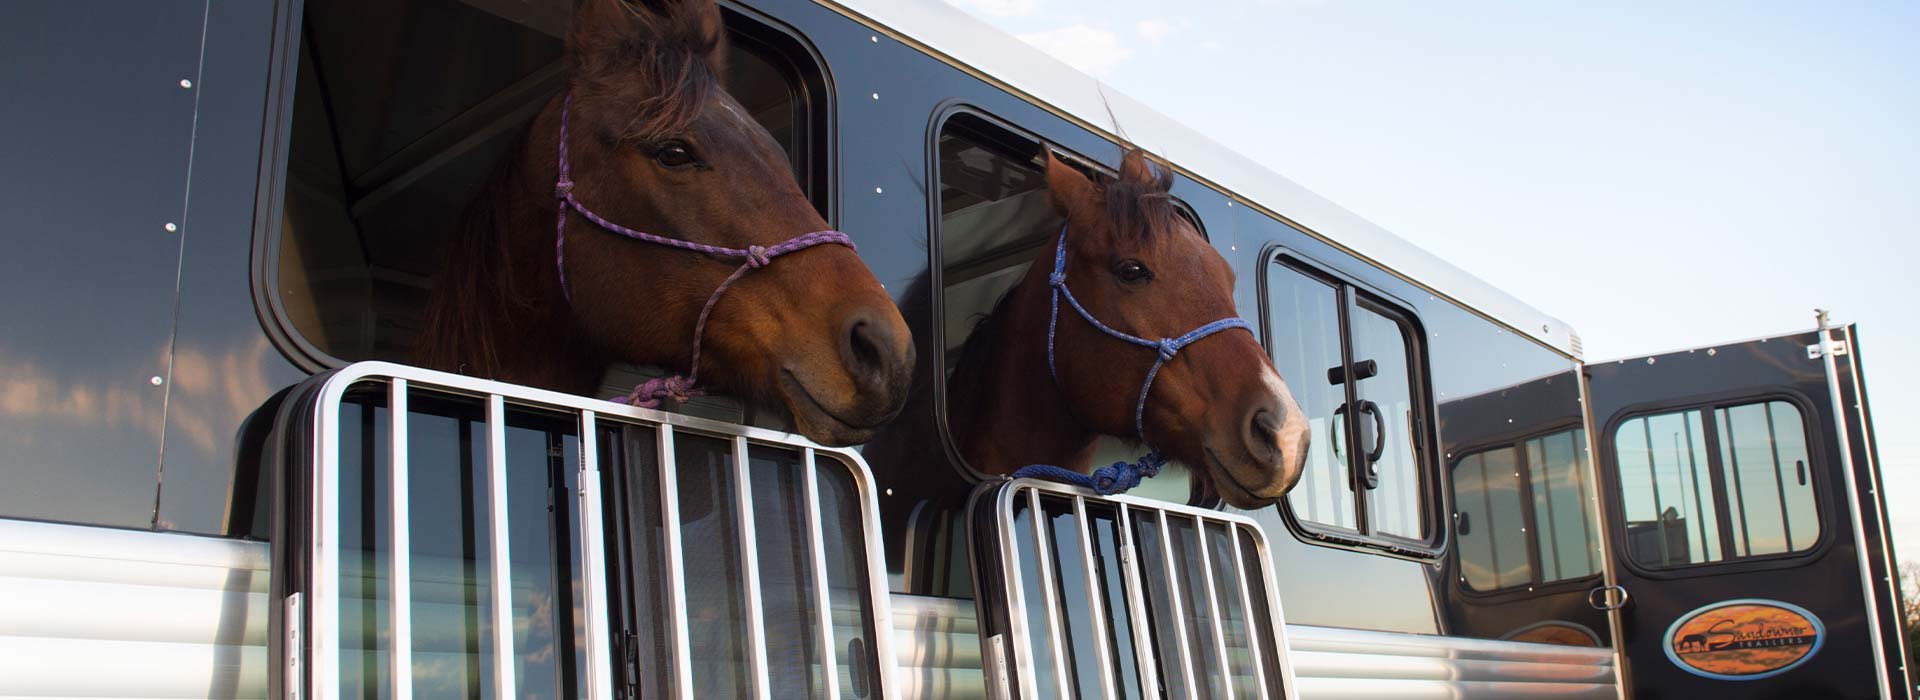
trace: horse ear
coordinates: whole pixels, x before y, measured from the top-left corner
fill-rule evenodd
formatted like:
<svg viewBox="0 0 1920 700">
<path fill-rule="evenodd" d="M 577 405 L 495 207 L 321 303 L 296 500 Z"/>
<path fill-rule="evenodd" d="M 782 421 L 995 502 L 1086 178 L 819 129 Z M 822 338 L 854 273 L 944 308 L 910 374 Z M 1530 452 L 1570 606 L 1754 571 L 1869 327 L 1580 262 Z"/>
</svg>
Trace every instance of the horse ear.
<svg viewBox="0 0 1920 700">
<path fill-rule="evenodd" d="M 1055 157 L 1051 150 L 1046 149 L 1046 177 L 1053 205 L 1058 213 L 1071 219 L 1095 210 L 1099 197 L 1096 185 L 1080 171 Z"/>
<path fill-rule="evenodd" d="M 1171 178 L 1165 176 L 1148 157 L 1144 150 L 1136 147 L 1128 149 L 1123 157 L 1120 172 L 1120 180 L 1164 194 L 1170 190 Z"/>
<path fill-rule="evenodd" d="M 715 0 L 577 0 L 569 42 L 577 53 L 586 56 L 609 56 L 623 50 L 631 51 L 638 44 L 656 44 L 689 50 L 709 62 L 717 73 L 721 71 L 723 58 L 722 39 L 724 32 L 720 10 Z"/>
</svg>

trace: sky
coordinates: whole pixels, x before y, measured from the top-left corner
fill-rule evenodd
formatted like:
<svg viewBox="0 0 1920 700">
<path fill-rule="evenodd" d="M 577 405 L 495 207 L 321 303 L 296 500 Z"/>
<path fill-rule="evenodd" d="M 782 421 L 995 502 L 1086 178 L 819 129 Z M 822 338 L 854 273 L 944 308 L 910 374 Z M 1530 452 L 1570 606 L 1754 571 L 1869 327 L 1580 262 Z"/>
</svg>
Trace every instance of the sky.
<svg viewBox="0 0 1920 700">
<path fill-rule="evenodd" d="M 1858 323 L 1895 543 L 1902 561 L 1920 561 L 1920 430 L 1908 430 L 1920 416 L 1920 331 L 1911 320 L 1920 285 L 1920 3 L 1793 2 L 1577 3 L 1564 1 L 1445 3 L 1387 0 L 947 0 L 1566 322 L 1581 334 L 1588 360 L 1605 360 L 1811 329 L 1816 306 L 1833 310 L 1837 321 Z"/>
</svg>

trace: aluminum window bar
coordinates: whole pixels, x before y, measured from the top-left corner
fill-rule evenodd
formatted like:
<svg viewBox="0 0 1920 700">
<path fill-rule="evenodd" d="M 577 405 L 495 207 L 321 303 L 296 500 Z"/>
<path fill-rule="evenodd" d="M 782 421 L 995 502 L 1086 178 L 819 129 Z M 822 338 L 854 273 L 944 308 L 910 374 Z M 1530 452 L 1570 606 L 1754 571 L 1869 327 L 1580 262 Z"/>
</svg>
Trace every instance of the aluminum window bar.
<svg viewBox="0 0 1920 700">
<path fill-rule="evenodd" d="M 658 429 L 661 503 L 669 586 L 668 608 L 671 612 L 672 636 L 674 643 L 672 665 L 673 694 L 682 700 L 693 700 L 693 681 L 691 665 L 685 582 L 678 497 L 677 459 L 675 459 L 673 428 L 663 424 Z"/>
<path fill-rule="evenodd" d="M 489 394 L 487 412 L 488 448 L 488 476 L 487 480 L 490 548 L 491 555 L 489 565 L 492 590 L 492 643 L 495 696 L 504 700 L 516 698 L 516 656 L 514 648 L 508 510 L 504 398 L 498 394 Z"/>
<path fill-rule="evenodd" d="M 1180 585 L 1171 542 L 1173 536 L 1168 524 L 1166 511 L 1156 511 L 1166 579 L 1169 587 L 1169 597 L 1181 664 L 1186 682 L 1187 697 L 1191 700 L 1198 700 L 1198 686 L 1200 679 L 1195 676 L 1192 660 L 1191 644 L 1186 629 L 1184 607 L 1181 600 Z"/>
<path fill-rule="evenodd" d="M 1118 700 L 1111 657 L 1112 653 L 1106 617 L 1106 610 L 1100 586 L 1102 569 L 1094 558 L 1084 497 L 1075 496 L 1073 503 L 1080 544 L 1080 553 L 1083 563 L 1086 599 L 1094 633 L 1098 667 L 1100 675 L 1103 697 Z"/>
<path fill-rule="evenodd" d="M 1816 309 L 1817 317 L 1816 341 L 1819 347 L 1830 398 L 1834 431 L 1840 454 L 1840 465 L 1844 478 L 1848 506 L 1852 519 L 1853 539 L 1859 562 L 1860 581 L 1869 616 L 1867 623 L 1876 672 L 1879 697 L 1893 698 L 1884 643 L 1878 618 L 1881 610 L 1872 570 L 1864 524 L 1865 517 L 1854 467 L 1851 439 L 1834 350 L 1837 341 L 1831 338 L 1828 311 Z"/>
<path fill-rule="evenodd" d="M 1225 640 L 1223 618 L 1208 545 L 1207 519 L 1194 517 L 1196 542 L 1200 556 L 1200 566 L 1205 583 L 1208 602 L 1208 612 L 1211 624 L 1222 687 L 1228 700 L 1235 700 L 1228 646 Z"/>
<path fill-rule="evenodd" d="M 388 669 L 392 700 L 412 700 L 412 657 L 409 484 L 408 385 L 406 379 L 394 378 L 389 383 L 388 411 L 389 425 L 389 489 L 388 594 L 390 609 L 391 639 Z"/>
<path fill-rule="evenodd" d="M 732 441 L 736 500 L 739 520 L 740 545 L 737 552 L 741 556 L 749 643 L 749 666 L 755 698 L 770 700 L 770 690 L 764 612 L 760 583 L 751 481 L 751 476 L 748 466 L 748 440 L 737 436 Z"/>
<path fill-rule="evenodd" d="M 1160 695 L 1158 673 L 1150 627 L 1151 617 L 1145 602 L 1139 555 L 1133 536 L 1130 509 L 1125 503 L 1117 504 L 1120 554 L 1130 619 L 1141 697 L 1156 698 Z"/>
<path fill-rule="evenodd" d="M 1228 523 L 1227 532 L 1233 557 L 1233 569 L 1237 574 L 1238 589 L 1241 600 L 1248 646 L 1255 675 L 1255 684 L 1258 700 L 1270 700 L 1262 647 L 1259 641 L 1260 632 L 1253 618 L 1253 604 L 1250 590 L 1247 584 L 1247 568 L 1240 541 L 1238 528 Z"/>
<path fill-rule="evenodd" d="M 1055 649 L 1053 656 L 1056 674 L 1056 698 L 1064 699 L 1071 697 L 1066 660 L 1067 650 L 1059 606 L 1054 603 L 1060 599 L 1057 584 L 1054 578 L 1049 536 L 1050 520 L 1042 508 L 1042 503 L 1037 490 L 1028 490 L 1029 506 L 1033 519 L 1036 554 L 1050 636 Z"/>
<path fill-rule="evenodd" d="M 586 666 L 586 697 L 592 700 L 611 700 L 614 690 L 610 661 L 614 652 L 610 640 L 609 622 L 606 615 L 593 613 L 608 610 L 606 579 L 603 512 L 597 438 L 597 415 L 593 410 L 581 411 L 579 423 L 580 461 L 578 469 L 578 496 L 580 503 L 576 510 L 581 536 L 583 575 L 582 587 L 585 598 L 586 638 L 583 653 Z"/>
<path fill-rule="evenodd" d="M 839 672 L 826 567 L 824 539 L 819 502 L 818 474 L 815 449 L 808 447 L 802 449 L 805 513 L 808 524 L 807 532 L 809 557 L 811 564 L 811 582 L 815 592 L 816 623 L 821 653 L 821 661 L 827 700 L 840 700 Z"/>
</svg>

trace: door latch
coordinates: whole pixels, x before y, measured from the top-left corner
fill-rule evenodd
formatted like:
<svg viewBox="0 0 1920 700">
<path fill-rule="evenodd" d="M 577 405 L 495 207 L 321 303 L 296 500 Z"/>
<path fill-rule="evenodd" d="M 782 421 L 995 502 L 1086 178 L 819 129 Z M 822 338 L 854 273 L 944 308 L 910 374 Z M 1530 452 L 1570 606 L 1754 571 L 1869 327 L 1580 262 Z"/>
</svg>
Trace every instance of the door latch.
<svg viewBox="0 0 1920 700">
<path fill-rule="evenodd" d="M 1589 591 L 1588 602 L 1594 609 L 1604 611 L 1618 610 L 1625 607 L 1630 597 L 1626 589 L 1616 584 L 1594 588 Z"/>
</svg>

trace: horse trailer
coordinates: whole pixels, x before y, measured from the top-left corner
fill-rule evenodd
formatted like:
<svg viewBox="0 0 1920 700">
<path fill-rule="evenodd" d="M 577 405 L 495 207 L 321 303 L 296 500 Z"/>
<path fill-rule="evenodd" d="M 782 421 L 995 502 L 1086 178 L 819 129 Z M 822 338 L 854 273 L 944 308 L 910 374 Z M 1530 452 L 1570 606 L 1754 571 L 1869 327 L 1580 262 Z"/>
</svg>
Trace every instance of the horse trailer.
<svg viewBox="0 0 1920 700">
<path fill-rule="evenodd" d="M 1635 358 L 1588 362 L 1574 329 L 939 0 L 667 0 L 25 0 L 6 7 L 9 263 L 0 328 L 0 697 L 305 698 L 521 697 L 644 698 L 1913 698 L 1913 684 L 1857 329 L 1818 319 L 1812 330 Z M 1177 255 L 1106 262 L 1082 223 L 1125 189 L 1162 237 L 1129 243 Z M 1163 328 L 1147 321 L 1147 281 L 1217 302 Z M 1116 465 L 1091 486 L 1007 472 L 1044 460 Z M 1219 417 L 1238 451 L 1225 454 L 1187 416 Z M 511 359 L 575 365 L 547 374 L 503 370 Z M 1096 412 L 1068 390 L 1112 385 Z M 425 359 L 456 333 L 467 354 Z M 1166 456 L 1131 463 L 1151 434 Z"/>
</svg>

